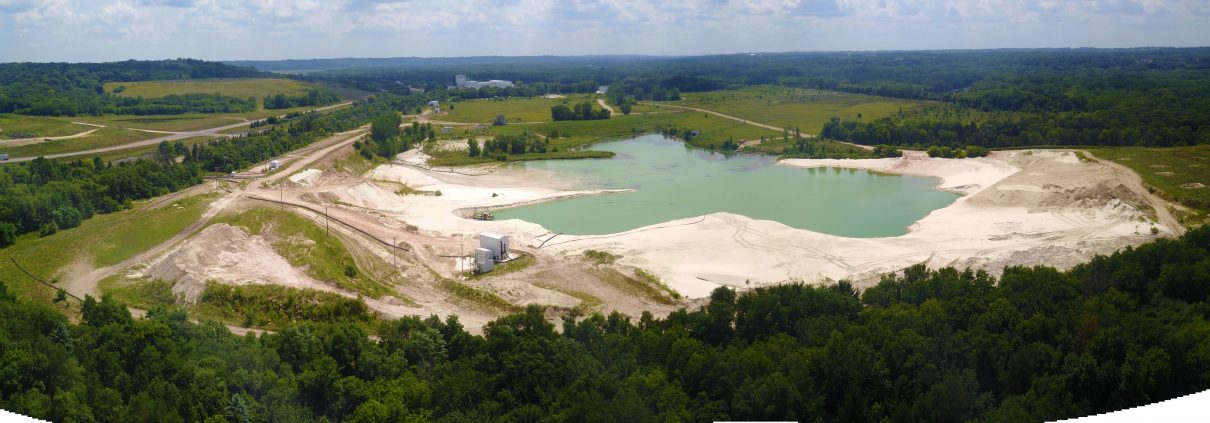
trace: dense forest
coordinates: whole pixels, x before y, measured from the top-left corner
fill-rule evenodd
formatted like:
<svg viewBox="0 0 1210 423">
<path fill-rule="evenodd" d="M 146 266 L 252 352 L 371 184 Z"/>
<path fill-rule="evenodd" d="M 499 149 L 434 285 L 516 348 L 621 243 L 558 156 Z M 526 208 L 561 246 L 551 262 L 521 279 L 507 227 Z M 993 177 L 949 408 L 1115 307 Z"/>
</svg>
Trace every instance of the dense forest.
<svg viewBox="0 0 1210 423">
<path fill-rule="evenodd" d="M 456 317 L 405 318 L 378 323 L 372 339 L 360 323 L 296 323 L 275 334 L 234 336 L 216 322 L 192 323 L 181 310 L 154 308 L 143 319 L 133 319 L 125 306 L 108 299 L 84 299 L 81 324 L 73 324 L 48 305 L 22 302 L 0 290 L 0 408 L 56 421 L 90 422 L 411 421 L 703 421 L 737 419 L 823 421 L 1041 421 L 1093 414 L 1151 403 L 1210 388 L 1210 228 L 1200 228 L 1176 240 L 1163 240 L 1096 259 L 1065 272 L 1046 267 L 1007 269 L 998 281 L 986 273 L 912 266 L 859 293 L 845 281 L 833 286 L 782 285 L 741 292 L 719 287 L 698 310 L 681 309 L 662 319 L 645 314 L 636 321 L 618 314 L 564 318 L 560 331 L 538 306 L 487 324 L 481 337 L 467 333 Z"/>
<path fill-rule="evenodd" d="M 992 148 L 1049 145 L 1113 145 L 1178 146 L 1210 143 L 1210 48 L 1139 48 L 1135 49 L 1075 49 L 797 53 L 749 54 L 684 57 L 549 57 L 528 59 L 544 66 L 526 66 L 524 58 L 408 59 L 383 59 L 378 67 L 336 70 L 300 76 L 307 79 L 341 81 L 370 91 L 426 88 L 434 98 L 470 98 L 594 92 L 599 85 L 609 85 L 610 102 L 620 106 L 634 100 L 678 100 L 682 92 L 697 92 L 766 84 L 945 102 L 945 106 L 922 116 L 893 117 L 872 122 L 850 121 L 824 128 L 825 137 L 870 145 L 885 144 L 921 148 L 933 145 L 959 148 L 971 145 Z M 465 73 L 473 78 L 517 81 L 516 88 L 446 89 L 454 73 Z M 351 61 L 345 65 L 368 65 L 375 61 Z M 274 63 L 261 62 L 256 65 L 274 69 Z"/>
<path fill-rule="evenodd" d="M 236 67 L 219 63 L 188 59 L 155 61 L 132 61 L 102 63 L 0 63 L 0 113 L 10 113 L 64 116 L 110 113 L 125 114 L 173 114 L 180 110 L 205 112 L 218 111 L 245 111 L 247 99 L 219 96 L 209 94 L 182 96 L 172 99 L 151 99 L 127 98 L 105 92 L 103 85 L 107 82 L 217 78 L 266 77 L 265 73 L 249 68 Z M 250 102 L 255 108 L 255 99 Z"/>
</svg>

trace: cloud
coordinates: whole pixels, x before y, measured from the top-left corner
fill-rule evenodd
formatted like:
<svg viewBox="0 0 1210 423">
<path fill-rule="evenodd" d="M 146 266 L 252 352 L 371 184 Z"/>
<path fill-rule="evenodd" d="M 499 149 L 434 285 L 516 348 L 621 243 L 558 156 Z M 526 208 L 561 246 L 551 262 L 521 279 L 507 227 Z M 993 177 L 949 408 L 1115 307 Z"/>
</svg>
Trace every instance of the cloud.
<svg viewBox="0 0 1210 423">
<path fill-rule="evenodd" d="M 189 8 L 195 5 L 195 0 L 140 0 L 140 5 L 151 6 L 159 6 L 179 8 Z"/>
<path fill-rule="evenodd" d="M 421 56 L 644 53 L 649 54 L 691 54 L 754 51 L 1072 46 L 1205 45 L 1210 38 L 1210 0 L 535 0 L 75 0 L 0 0 L 0 38 L 23 41 L 0 44 L 0 60 L 115 60 L 133 57 L 286 58 L 369 56 Z"/>
</svg>

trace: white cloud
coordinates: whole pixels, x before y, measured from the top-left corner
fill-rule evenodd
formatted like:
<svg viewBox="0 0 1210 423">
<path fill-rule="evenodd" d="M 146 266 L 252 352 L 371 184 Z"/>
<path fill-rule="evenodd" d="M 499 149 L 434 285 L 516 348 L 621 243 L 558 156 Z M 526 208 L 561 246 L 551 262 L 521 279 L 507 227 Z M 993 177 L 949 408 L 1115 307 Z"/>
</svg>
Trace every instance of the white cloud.
<svg viewBox="0 0 1210 423">
<path fill-rule="evenodd" d="M 427 56 L 542 54 L 691 54 L 748 51 L 1079 46 L 1198 45 L 1210 40 L 1210 0 L 747 0 L 331 0 L 0 0 L 0 37 L 21 42 L 0 43 L 0 60 L 114 60 L 127 58 L 196 57 L 211 59 L 420 55 Z"/>
</svg>

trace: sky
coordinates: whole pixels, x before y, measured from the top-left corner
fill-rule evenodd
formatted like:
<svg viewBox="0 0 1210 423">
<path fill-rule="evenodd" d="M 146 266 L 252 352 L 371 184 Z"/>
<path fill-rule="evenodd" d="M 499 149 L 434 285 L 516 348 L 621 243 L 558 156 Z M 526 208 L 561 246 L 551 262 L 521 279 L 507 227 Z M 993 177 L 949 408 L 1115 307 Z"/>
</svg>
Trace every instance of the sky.
<svg viewBox="0 0 1210 423">
<path fill-rule="evenodd" d="M 33 61 L 86 62 L 187 57 L 210 60 L 262 60 L 353 57 L 442 57 L 492 55 L 587 55 L 610 54 L 689 55 L 749 52 L 1079 47 L 1210 46 L 1210 0 L 587 0 L 0 0 L 0 62 Z"/>
</svg>

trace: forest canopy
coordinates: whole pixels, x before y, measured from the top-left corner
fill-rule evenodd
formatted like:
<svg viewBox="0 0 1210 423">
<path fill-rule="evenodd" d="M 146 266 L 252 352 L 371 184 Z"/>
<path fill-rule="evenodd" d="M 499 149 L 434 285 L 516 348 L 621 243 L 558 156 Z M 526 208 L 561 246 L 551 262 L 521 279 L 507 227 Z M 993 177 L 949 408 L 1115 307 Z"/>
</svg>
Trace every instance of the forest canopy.
<svg viewBox="0 0 1210 423">
<path fill-rule="evenodd" d="M 739 292 L 719 287 L 701 308 L 679 310 L 660 320 L 646 313 L 636 321 L 619 314 L 565 317 L 559 329 L 537 305 L 486 324 L 482 336 L 470 335 L 455 317 L 406 318 L 379 322 L 372 338 L 358 323 L 298 323 L 275 333 L 238 337 L 216 322 L 192 323 L 182 311 L 157 307 L 138 320 L 111 298 L 84 300 L 81 324 L 74 324 L 48 306 L 18 301 L 0 287 L 0 408 L 55 421 L 520 421 L 708 421 L 712 420 L 939 421 L 1019 422 L 1063 419 L 1148 404 L 1210 388 L 1210 228 L 1200 228 L 1176 240 L 1163 240 L 1096 259 L 1065 272 L 1046 267 L 1009 267 L 998 280 L 982 272 L 912 266 L 860 293 L 845 281 L 832 286 L 780 285 Z"/>
</svg>

